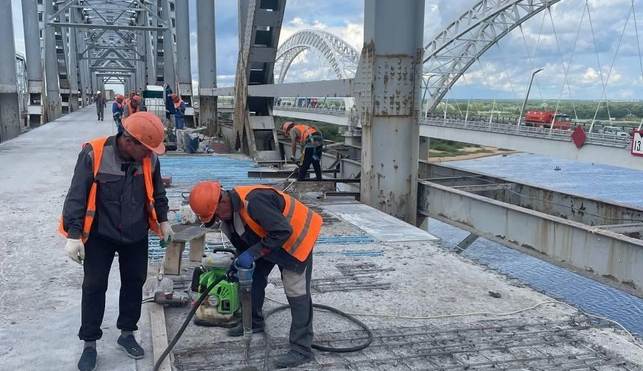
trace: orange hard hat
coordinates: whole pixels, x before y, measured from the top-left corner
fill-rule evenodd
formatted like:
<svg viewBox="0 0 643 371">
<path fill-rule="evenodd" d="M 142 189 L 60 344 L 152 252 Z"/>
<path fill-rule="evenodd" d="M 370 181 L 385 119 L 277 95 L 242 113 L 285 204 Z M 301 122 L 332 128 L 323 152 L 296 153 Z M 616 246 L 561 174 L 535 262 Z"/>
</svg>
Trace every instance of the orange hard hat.
<svg viewBox="0 0 643 371">
<path fill-rule="evenodd" d="M 171 97 L 174 102 L 178 102 L 180 100 L 179 96 L 175 94 L 171 94 Z"/>
<path fill-rule="evenodd" d="M 140 142 L 146 147 L 157 154 L 161 154 L 165 153 L 165 147 L 163 143 L 165 132 L 164 126 L 159 118 L 155 114 L 148 112 L 137 112 L 130 115 L 122 121 L 124 128 L 129 134 Z"/>
<path fill-rule="evenodd" d="M 201 221 L 203 223 L 208 223 L 212 220 L 217 208 L 221 194 L 221 186 L 219 182 L 215 181 L 202 181 L 195 185 L 192 189 L 189 196 L 189 203 L 191 208 Z"/>
<path fill-rule="evenodd" d="M 282 124 L 282 131 L 287 135 L 289 131 L 295 124 L 296 123 L 289 121 L 287 121 Z"/>
</svg>

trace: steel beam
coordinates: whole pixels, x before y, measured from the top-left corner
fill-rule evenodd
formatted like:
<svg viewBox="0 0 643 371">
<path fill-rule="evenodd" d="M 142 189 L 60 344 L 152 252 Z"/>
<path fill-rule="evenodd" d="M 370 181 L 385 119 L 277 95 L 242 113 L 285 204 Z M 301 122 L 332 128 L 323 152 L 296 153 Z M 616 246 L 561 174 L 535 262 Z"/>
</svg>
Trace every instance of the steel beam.
<svg viewBox="0 0 643 371">
<path fill-rule="evenodd" d="M 136 64 L 136 74 L 135 76 L 136 90 L 139 91 L 145 90 L 147 84 L 146 79 L 145 58 L 139 58 L 135 60 Z M 138 31 L 136 34 L 136 48 L 139 53 L 144 53 L 146 44 L 145 43 L 145 35 L 148 31 Z M 141 26 L 145 24 L 146 19 L 144 10 L 137 13 L 137 25 Z"/>
<path fill-rule="evenodd" d="M 37 0 L 22 0 L 22 10 L 27 72 L 29 100 L 28 112 L 34 112 L 28 116 L 28 123 L 30 127 L 36 127 L 42 124 L 42 116 L 43 77 L 42 55 L 39 32 L 39 28 L 37 4 Z"/>
<path fill-rule="evenodd" d="M 171 28 L 167 27 L 163 33 L 163 71 L 164 81 L 172 87 L 173 91 L 177 91 L 177 80 L 175 70 L 175 57 L 173 36 Z M 162 18 L 168 25 L 171 22 L 170 17 L 169 0 L 162 0 Z"/>
<path fill-rule="evenodd" d="M 197 39 L 199 91 L 199 102 L 200 106 L 199 119 L 199 125 L 208 127 L 207 131 L 208 135 L 213 136 L 217 133 L 218 129 L 217 114 L 217 97 L 204 93 L 215 89 L 217 85 L 216 78 L 216 54 L 215 21 L 215 11 L 214 0 L 197 0 Z"/>
<path fill-rule="evenodd" d="M 58 61 L 56 49 L 56 45 L 55 32 L 54 28 L 51 24 L 47 23 L 44 30 L 45 52 L 45 67 L 46 89 L 46 102 L 45 107 L 46 117 L 45 121 L 49 122 L 54 120 L 61 116 L 62 112 L 62 102 L 59 85 L 58 66 Z M 54 12 L 53 1 L 45 1 L 45 17 L 50 17 Z"/>
<path fill-rule="evenodd" d="M 147 31 L 167 31 L 168 28 L 160 26 L 159 27 L 143 26 L 118 25 L 108 24 L 88 24 L 82 23 L 60 22 L 47 22 L 47 26 L 54 26 L 72 28 L 90 29 L 111 30 L 116 31 L 120 30 Z"/>
<path fill-rule="evenodd" d="M 314 96 L 337 97 L 349 97 L 353 95 L 354 79 L 341 79 L 339 80 L 328 80 L 322 81 L 276 84 L 248 85 L 248 96 L 263 97 L 289 97 Z M 199 87 L 200 94 L 215 96 L 233 96 L 235 87 L 215 88 L 209 89 Z"/>
<path fill-rule="evenodd" d="M 154 32 L 145 31 L 145 41 L 146 49 L 145 47 L 146 63 L 146 82 L 150 85 L 155 85 L 157 81 L 156 71 L 157 69 L 157 53 L 156 48 L 157 44 L 158 34 Z M 155 27 L 158 21 L 157 10 L 157 1 L 153 1 L 150 5 L 151 9 L 145 13 L 145 23 Z"/>
<path fill-rule="evenodd" d="M 418 139 L 419 133 L 418 122 L 422 65 L 424 10 L 424 0 L 397 1 L 393 0 L 365 0 L 364 33 L 364 44 L 355 80 L 355 93 L 362 130 L 362 168 L 361 201 L 413 224 L 416 220 L 416 209 L 417 185 Z"/>
</svg>

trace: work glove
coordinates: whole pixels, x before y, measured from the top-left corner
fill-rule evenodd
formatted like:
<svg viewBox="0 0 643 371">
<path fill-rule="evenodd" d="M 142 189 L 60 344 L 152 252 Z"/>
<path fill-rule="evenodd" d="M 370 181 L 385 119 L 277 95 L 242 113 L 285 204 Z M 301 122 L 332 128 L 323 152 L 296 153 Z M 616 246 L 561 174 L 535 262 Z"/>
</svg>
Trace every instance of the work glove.
<svg viewBox="0 0 643 371">
<path fill-rule="evenodd" d="M 238 281 L 237 271 L 237 267 L 243 268 L 248 269 L 246 268 L 251 268 L 254 261 L 254 257 L 249 249 L 238 256 L 233 262 L 227 272 L 226 275 L 229 281 L 235 282 Z"/>
<path fill-rule="evenodd" d="M 83 242 L 79 239 L 67 239 L 66 243 L 65 248 L 67 254 L 71 259 L 81 265 L 85 257 L 85 251 Z"/>
<path fill-rule="evenodd" d="M 167 221 L 160 223 L 160 227 L 164 241 L 168 242 L 172 240 L 174 236 L 174 232 L 171 225 L 168 221 Z"/>
</svg>

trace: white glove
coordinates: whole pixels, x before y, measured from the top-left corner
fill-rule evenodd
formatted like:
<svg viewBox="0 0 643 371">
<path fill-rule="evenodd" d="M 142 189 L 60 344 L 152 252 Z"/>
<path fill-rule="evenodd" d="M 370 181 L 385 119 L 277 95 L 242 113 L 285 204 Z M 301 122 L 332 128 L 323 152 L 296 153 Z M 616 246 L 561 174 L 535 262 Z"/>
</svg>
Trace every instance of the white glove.
<svg viewBox="0 0 643 371">
<path fill-rule="evenodd" d="M 160 223 L 160 226 L 163 237 L 163 240 L 168 242 L 172 240 L 174 236 L 174 232 L 169 222 L 167 221 Z"/>
<path fill-rule="evenodd" d="M 81 264 L 85 257 L 85 250 L 83 242 L 79 239 L 67 239 L 65 247 L 68 256 L 74 261 Z"/>
</svg>

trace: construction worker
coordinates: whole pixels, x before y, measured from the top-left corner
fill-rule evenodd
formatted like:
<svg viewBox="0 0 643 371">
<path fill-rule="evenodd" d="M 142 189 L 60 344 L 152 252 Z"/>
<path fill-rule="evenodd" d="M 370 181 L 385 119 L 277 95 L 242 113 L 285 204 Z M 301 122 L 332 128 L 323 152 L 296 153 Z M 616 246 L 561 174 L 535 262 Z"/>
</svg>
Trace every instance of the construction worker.
<svg viewBox="0 0 643 371">
<path fill-rule="evenodd" d="M 303 160 L 297 161 L 300 165 L 299 169 L 298 180 L 303 180 L 308 178 L 308 170 L 311 164 L 315 170 L 316 180 L 322 180 L 322 174 L 320 162 L 323 148 L 323 138 L 321 132 L 315 128 L 305 125 L 287 121 L 282 126 L 283 133 L 291 139 L 291 160 L 296 162 L 295 157 L 297 144 L 300 144 L 300 150 L 302 154 Z"/>
<path fill-rule="evenodd" d="M 171 121 L 171 116 L 174 115 L 174 103 L 172 97 L 173 94 L 170 85 L 167 83 L 164 84 L 165 104 L 165 115 L 167 122 Z"/>
<path fill-rule="evenodd" d="M 115 98 L 115 100 L 112 105 L 113 118 L 115 122 L 117 129 L 117 134 L 121 134 L 123 130 L 122 125 L 122 119 L 124 111 L 124 104 L 123 106 L 124 97 L 119 94 Z"/>
<path fill-rule="evenodd" d="M 185 121 L 184 116 L 186 108 L 186 104 L 176 93 L 171 95 L 173 103 L 175 122 L 175 128 L 181 130 L 185 128 Z"/>
<path fill-rule="evenodd" d="M 126 100 L 125 104 L 123 117 L 125 118 L 141 110 L 141 97 L 138 95 L 133 95 L 127 100 Z"/>
<path fill-rule="evenodd" d="M 106 106 L 106 102 L 105 98 L 102 94 L 101 91 L 97 91 L 95 98 L 96 109 L 97 113 L 97 120 L 99 121 L 103 121 L 104 115 L 104 110 Z"/>
<path fill-rule="evenodd" d="M 229 272 L 229 276 L 234 276 L 236 272 L 235 265 L 241 268 L 250 268 L 255 263 L 252 286 L 252 331 L 256 333 L 264 330 L 264 318 L 262 312 L 268 276 L 276 264 L 279 267 L 285 292 L 291 309 L 290 350 L 275 360 L 274 366 L 278 368 L 295 367 L 314 359 L 311 347 L 313 336 L 313 311 L 310 287 L 313 264 L 312 250 L 323 223 L 321 216 L 293 197 L 268 186 L 256 185 L 235 187 L 228 191 L 223 190 L 217 181 L 205 181 L 197 184 L 191 191 L 189 198 L 190 207 L 205 225 L 209 227 L 217 220 L 221 220 L 221 228 L 240 254 L 235 260 Z M 239 325 L 227 331 L 230 336 L 243 336 L 243 326 Z"/>
<path fill-rule="evenodd" d="M 162 182 L 160 164 L 157 156 L 164 153 L 164 128 L 160 120 L 153 113 L 141 112 L 128 116 L 123 122 L 123 132 L 114 136 L 97 138 L 85 144 L 79 155 L 69 190 L 65 200 L 59 232 L 67 238 L 65 249 L 70 258 L 83 266 L 81 326 L 78 335 L 84 342 L 84 349 L 78 363 L 79 371 L 92 370 L 96 367 L 96 341 L 102 337 L 101 325 L 105 307 L 105 297 L 110 269 L 114 256 L 118 253 L 121 282 L 117 326 L 122 332 L 116 343 L 132 358 L 139 359 L 144 357 L 144 350 L 133 337 L 141 312 L 142 288 L 147 276 L 148 242 L 148 230 L 153 230 L 163 241 L 169 241 L 174 233 L 167 220 L 168 202 Z"/>
</svg>

